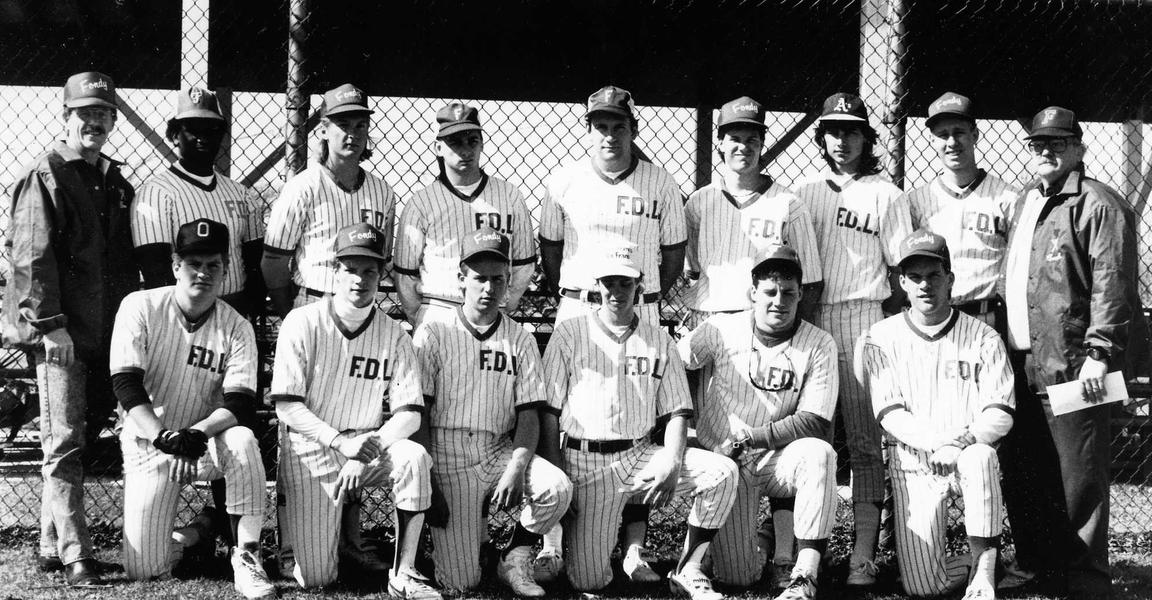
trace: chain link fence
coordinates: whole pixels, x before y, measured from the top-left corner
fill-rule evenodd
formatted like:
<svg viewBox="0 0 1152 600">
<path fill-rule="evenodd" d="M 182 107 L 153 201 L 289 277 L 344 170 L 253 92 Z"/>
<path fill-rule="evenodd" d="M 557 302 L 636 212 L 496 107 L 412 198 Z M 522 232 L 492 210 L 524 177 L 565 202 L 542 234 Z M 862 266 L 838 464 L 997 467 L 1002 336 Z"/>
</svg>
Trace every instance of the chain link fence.
<svg viewBox="0 0 1152 600">
<path fill-rule="evenodd" d="M 1145 306 L 1152 306 L 1152 249 L 1144 241 L 1152 219 L 1146 205 L 1152 174 L 1152 133 L 1141 117 L 1152 82 L 1152 49 L 1138 37 L 1152 26 L 1152 8 L 1121 2 L 1002 3 L 976 0 L 939 2 L 834 0 L 780 3 L 814 23 L 832 19 L 858 21 L 858 77 L 832 78 L 832 88 L 861 90 L 881 138 L 877 150 L 906 190 L 928 183 L 937 171 L 936 157 L 922 120 L 928 103 L 945 90 L 967 93 L 991 107 L 979 124 L 978 161 L 991 173 L 1022 186 L 1030 180 L 1024 123 L 1044 103 L 1063 104 L 1098 116 L 1085 126 L 1088 172 L 1123 192 L 1140 216 L 1141 282 Z M 344 81 L 318 81 L 330 62 L 305 59 L 295 77 L 310 93 L 294 97 L 244 82 L 267 77 L 261 70 L 284 68 L 289 54 L 288 0 L 266 0 L 263 20 L 250 22 L 234 18 L 235 1 L 184 0 L 182 11 L 164 11 L 145 2 L 0 2 L 0 43 L 13 50 L 0 58 L 0 99 L 12 118 L 0 135 L 0 187 L 8 192 L 21 167 L 62 134 L 60 86 L 70 73 L 92 68 L 147 87 L 120 87 L 121 115 L 105 153 L 126 162 L 125 174 L 136 187 L 176 157 L 162 132 L 174 109 L 173 88 L 210 84 L 219 94 L 231 127 L 218 163 L 221 171 L 253 188 L 268 204 L 283 185 L 287 123 L 301 123 L 306 142 L 318 119 L 319 91 Z M 469 89 L 460 85 L 459 97 L 372 96 L 374 156 L 363 167 L 384 178 L 402 200 L 436 178 L 434 113 L 446 102 L 461 100 L 480 108 L 485 130 L 485 170 L 521 188 L 537 223 L 545 179 L 552 170 L 585 154 L 582 104 L 466 97 Z M 721 82 L 716 101 L 655 106 L 638 92 L 640 129 L 637 143 L 651 160 L 669 170 L 686 195 L 718 173 L 715 140 L 716 105 L 747 91 Z M 1115 410 L 1112 527 L 1116 535 L 1148 535 L 1152 492 L 1152 425 L 1146 401 Z M 830 83 L 817 58 L 811 58 L 809 77 L 785 80 L 791 94 L 811 99 L 805 103 L 769 113 L 767 173 L 786 186 L 825 166 L 812 137 L 812 124 Z M 35 531 L 39 518 L 39 444 L 33 400 L 25 417 L 8 423 L 0 439 L 0 528 Z M 88 471 L 86 506 L 90 524 L 117 529 L 121 520 L 120 454 L 114 426 L 94 434 L 86 456 Z M 1048 61 L 1069 57 L 1068 43 L 1094 44 L 1105 39 L 1099 59 L 1077 58 L 1086 82 L 1069 81 L 1069 95 L 1018 105 L 992 94 L 1052 74 Z M 6 377 L 0 404 L 35 397 L 35 381 L 21 352 L 0 352 L 0 367 Z M 540 292 L 540 273 L 516 313 L 544 342 L 550 332 L 556 301 Z M 675 553 L 673 537 L 681 532 L 687 506 L 679 503 L 653 514 L 655 551 L 664 557 Z M 677 335 L 686 314 L 683 285 L 677 285 L 662 306 L 662 321 Z M 187 521 L 211 498 L 208 485 L 197 486 L 183 496 L 179 522 Z M 386 498 L 377 493 L 367 501 L 366 527 L 387 527 L 391 518 Z M 232 43 L 244 33 L 271 41 L 260 55 L 248 48 L 224 49 L 209 36 Z M 275 473 L 275 426 L 266 422 L 260 434 L 270 477 Z M 74 44 L 46 44 L 36 39 L 38 29 L 71 33 Z M 279 323 L 273 318 L 255 322 L 261 343 L 271 346 Z M 321 37 L 305 27 L 312 15 L 305 13 L 298 39 L 305 49 Z M 124 39 L 139 40 L 146 29 L 150 53 L 131 51 Z M 1024 30 L 1037 46 L 1019 52 L 1013 33 Z M 114 41 L 95 46 L 90 23 L 97 23 Z M 756 10 L 752 2 L 721 3 L 715 11 Z M 629 87 L 628 80 L 596 81 L 571 95 L 576 98 L 607 82 Z M 493 527 L 507 529 L 512 521 L 498 514 Z M 141 56 L 140 61 L 112 62 L 111 56 Z M 8 231 L 7 213 L 0 216 L 0 237 Z M 1024 61 L 1005 61 L 1004 56 L 1036 55 Z M 1 260 L 0 276 L 7 277 L 8 260 Z M 384 308 L 399 317 L 398 302 Z M 275 499 L 269 483 L 269 509 Z"/>
</svg>

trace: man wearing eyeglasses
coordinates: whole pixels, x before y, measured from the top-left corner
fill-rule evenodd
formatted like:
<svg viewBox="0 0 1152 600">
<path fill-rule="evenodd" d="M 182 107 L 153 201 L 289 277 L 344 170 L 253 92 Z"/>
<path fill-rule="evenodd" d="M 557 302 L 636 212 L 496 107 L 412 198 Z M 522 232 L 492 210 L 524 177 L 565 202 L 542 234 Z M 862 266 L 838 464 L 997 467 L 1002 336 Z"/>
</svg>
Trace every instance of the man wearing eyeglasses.
<svg viewBox="0 0 1152 600">
<path fill-rule="evenodd" d="M 755 531 L 761 496 L 795 497 L 794 529 L 799 549 L 788 583 L 776 600 L 807 600 L 815 597 L 819 563 L 825 551 L 835 515 L 835 453 L 826 439 L 834 413 L 839 383 L 836 345 L 829 334 L 798 318 L 797 310 L 801 297 L 802 268 L 797 253 L 789 246 L 771 246 L 755 260 L 751 273 L 751 309 L 736 313 L 715 314 L 679 341 L 678 350 L 688 370 L 711 367 L 696 406 L 697 434 L 703 446 L 735 460 L 739 468 L 740 480 L 732 513 L 717 535 L 713 548 L 713 564 L 718 581 L 742 587 L 756 583 L 765 558 L 757 552 Z"/>
<path fill-rule="evenodd" d="M 1148 373 L 1147 325 L 1137 295 L 1136 229 L 1133 212 L 1120 194 L 1084 173 L 1082 128 L 1072 110 L 1054 106 L 1036 113 L 1027 139 L 1037 180 L 1019 201 L 1009 246 L 1006 271 L 1007 342 L 1018 377 L 1019 408 L 1014 429 L 1006 438 L 1002 452 L 1006 486 L 1005 495 L 1021 567 L 1048 570 L 1055 591 L 1062 592 L 1065 584 L 1072 598 L 1107 598 L 1111 588 L 1108 557 L 1109 474 L 1110 458 L 1109 407 L 1103 404 L 1105 374 L 1121 370 L 1129 378 Z M 1084 400 L 1095 406 L 1054 417 L 1045 391 L 1049 385 L 1080 380 Z"/>
</svg>

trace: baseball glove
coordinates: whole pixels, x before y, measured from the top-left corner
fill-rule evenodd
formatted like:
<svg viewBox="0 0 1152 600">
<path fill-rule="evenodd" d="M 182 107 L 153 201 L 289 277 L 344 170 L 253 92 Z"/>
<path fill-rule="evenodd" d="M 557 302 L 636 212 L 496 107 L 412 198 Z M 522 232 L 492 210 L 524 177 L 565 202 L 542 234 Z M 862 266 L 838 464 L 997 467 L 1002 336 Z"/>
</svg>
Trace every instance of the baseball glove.
<svg viewBox="0 0 1152 600">
<path fill-rule="evenodd" d="M 167 454 L 183 456 L 187 458 L 198 459 L 206 453 L 208 441 L 207 435 L 202 431 L 186 428 L 178 431 L 162 430 L 153 443 L 154 447 Z"/>
</svg>

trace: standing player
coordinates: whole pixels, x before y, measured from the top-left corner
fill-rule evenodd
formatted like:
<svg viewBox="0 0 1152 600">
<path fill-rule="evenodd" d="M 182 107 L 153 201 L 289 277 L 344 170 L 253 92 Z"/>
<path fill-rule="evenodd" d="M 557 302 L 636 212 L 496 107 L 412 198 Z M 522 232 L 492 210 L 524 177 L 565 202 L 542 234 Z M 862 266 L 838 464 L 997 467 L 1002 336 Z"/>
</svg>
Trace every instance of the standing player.
<svg viewBox="0 0 1152 600">
<path fill-rule="evenodd" d="M 198 219 L 178 228 L 171 267 L 177 284 L 134 293 L 125 298 L 116 317 L 110 365 L 115 391 L 126 418 L 120 441 L 124 457 L 124 509 L 123 548 L 125 572 L 131 579 L 147 579 L 169 574 L 171 532 L 182 487 L 192 481 L 225 478 L 228 492 L 227 510 L 237 545 L 231 552 L 236 591 L 247 598 L 275 597 L 275 591 L 260 563 L 260 536 L 265 504 L 265 472 L 257 441 L 251 430 L 241 425 L 256 408 L 256 345 L 252 326 L 226 303 L 217 301 L 219 288 L 227 277 L 230 245 L 228 227 L 214 220 Z"/>
<path fill-rule="evenodd" d="M 633 308 L 643 275 L 627 248 L 597 260 L 589 270 L 604 301 L 597 311 L 558 323 L 544 355 L 544 371 L 551 410 L 544 415 L 543 429 L 547 443 L 541 446 L 551 463 L 564 465 L 574 485 L 573 500 L 576 512 L 569 529 L 568 577 L 577 591 L 593 591 L 607 586 L 613 577 L 608 558 L 615 543 L 622 510 L 629 498 L 642 498 L 644 503 L 661 507 L 677 494 L 693 494 L 684 549 L 668 580 L 673 591 L 698 600 L 720 600 L 699 565 L 720 526 L 725 522 L 735 499 L 738 472 L 733 461 L 701 449 L 686 449 L 687 420 L 692 416 L 691 402 L 681 360 L 669 335 L 639 317 Z M 562 456 L 551 442 L 558 426 L 568 434 Z M 665 425 L 662 447 L 649 437 L 658 425 Z"/>
<path fill-rule="evenodd" d="M 389 574 L 389 591 L 392 598 L 436 600 L 441 596 L 413 566 L 425 511 L 430 505 L 430 457 L 422 446 L 406 438 L 418 429 L 424 409 L 417 358 L 406 333 L 373 304 L 385 261 L 385 234 L 371 224 L 357 223 L 340 229 L 335 240 L 334 294 L 322 301 L 294 310 L 285 319 L 278 338 L 271 393 L 279 420 L 287 427 L 282 431 L 279 473 L 286 499 L 284 531 L 295 552 L 294 578 L 304 587 L 324 586 L 337 578 L 337 542 L 341 525 L 341 507 L 349 500 L 359 499 L 362 488 L 391 482 L 395 506 L 396 548 L 394 564 Z"/>
<path fill-rule="evenodd" d="M 835 345 L 830 335 L 799 319 L 802 273 L 800 257 L 790 246 L 769 247 L 751 267 L 751 310 L 713 316 L 680 340 L 679 349 L 687 369 L 712 368 L 696 403 L 697 433 L 703 445 L 738 462 L 740 481 L 731 515 L 717 535 L 712 555 L 716 578 L 731 585 L 750 586 L 761 572 L 762 561 L 755 544 L 755 530 L 761 495 L 796 498 L 795 531 L 800 550 L 778 600 L 808 600 L 815 599 L 819 562 L 826 549 L 835 514 L 835 453 L 826 439 L 834 414 L 838 385 Z"/>
<path fill-rule="evenodd" d="M 845 425 L 852 472 L 852 495 L 856 538 L 850 562 L 849 585 L 866 586 L 874 584 L 877 570 L 874 560 L 884 493 L 884 475 L 880 435 L 863 382 L 857 375 L 857 346 L 868 327 L 884 318 L 883 300 L 893 313 L 903 301 L 889 283 L 889 268 L 896 266 L 899 244 L 911 232 L 908 208 L 899 189 L 881 176 L 879 160 L 873 153 L 878 136 L 868 122 L 867 110 L 861 99 L 854 94 L 838 93 L 826 98 L 814 137 L 829 168 L 797 188 L 797 194 L 807 203 L 814 219 L 825 284 L 814 324 L 832 335 L 839 350 L 840 401 L 839 414 Z"/>
<path fill-rule="evenodd" d="M 131 207 L 132 231 L 136 254 L 147 289 L 174 283 L 171 265 L 172 248 L 180 226 L 200 217 L 224 223 L 228 228 L 231 245 L 228 252 L 232 265 L 219 290 L 220 297 L 246 316 L 263 310 L 265 293 L 260 267 L 264 227 L 262 202 L 251 190 L 216 171 L 214 164 L 227 128 L 227 122 L 221 114 L 216 93 L 197 87 L 178 92 L 176 115 L 168 121 L 166 137 L 177 149 L 180 158 L 169 169 L 155 174 L 144 183 Z"/>
<path fill-rule="evenodd" d="M 507 299 L 500 298 L 510 312 L 516 308 L 533 275 L 536 258 L 531 219 L 522 194 L 516 187 L 501 179 L 487 175 L 480 166 L 484 148 L 484 137 L 477 108 L 453 102 L 437 112 L 436 119 L 439 127 L 435 144 L 439 174 L 437 181 L 416 192 L 404 207 L 398 224 L 394 267 L 397 289 L 404 311 L 413 323 L 422 322 L 424 313 L 433 312 L 451 321 L 462 299 L 457 274 L 463 239 L 482 226 L 488 226 L 510 237 L 512 241 L 512 264 Z"/>
<path fill-rule="evenodd" d="M 999 463 L 994 445 L 1010 430 L 1015 410 L 1014 379 L 1002 339 L 990 326 L 951 307 L 949 301 L 954 278 L 947 242 L 940 236 L 920 229 L 902 243 L 899 280 L 910 301 L 910 309 L 870 327 L 863 353 L 876 418 L 887 434 L 897 442 L 888 459 L 894 495 L 897 556 L 904 591 L 915 596 L 939 596 L 967 584 L 964 600 L 995 599 L 995 574 L 1003 513 Z M 965 525 L 971 553 L 970 564 L 945 558 L 949 495 L 960 493 L 965 507 Z"/>
<path fill-rule="evenodd" d="M 938 176 L 929 183 L 907 193 L 913 229 L 927 229 L 944 237 L 952 250 L 956 281 L 951 302 L 958 310 L 981 319 L 998 330 L 1004 327 L 1002 312 L 1003 304 L 997 290 L 1007 246 L 1009 220 L 1018 190 L 977 166 L 975 148 L 979 135 L 971 99 L 949 91 L 930 104 L 926 122 L 941 168 Z"/>
<path fill-rule="evenodd" d="M 509 281 L 510 238 L 489 227 L 482 227 L 461 239 L 458 286 L 463 289 L 463 303 L 448 320 L 425 320 L 417 329 L 413 340 L 420 360 L 431 431 L 431 449 L 434 471 L 449 505 L 450 517 L 445 527 L 432 527 L 437 580 L 448 588 L 469 589 L 481 582 L 479 547 L 487 534 L 483 504 L 489 493 L 500 510 L 519 508 L 522 499 L 527 502 L 497 569 L 498 576 L 520 597 L 542 597 L 546 593 L 533 581 L 532 564 L 535 543 L 562 518 L 571 499 L 571 483 L 559 468 L 534 455 L 539 435 L 539 410 L 547 406 L 540 370 L 540 357 L 533 336 L 499 310 Z"/>
</svg>

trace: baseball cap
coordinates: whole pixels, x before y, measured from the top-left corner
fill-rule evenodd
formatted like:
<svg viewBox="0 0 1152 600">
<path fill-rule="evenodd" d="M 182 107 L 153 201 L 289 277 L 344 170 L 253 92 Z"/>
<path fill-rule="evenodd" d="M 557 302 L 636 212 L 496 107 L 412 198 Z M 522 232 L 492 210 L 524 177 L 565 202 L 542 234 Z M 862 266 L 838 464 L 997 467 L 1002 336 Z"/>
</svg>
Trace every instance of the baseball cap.
<svg viewBox="0 0 1152 600">
<path fill-rule="evenodd" d="M 484 254 L 491 254 L 505 262 L 509 262 L 510 242 L 508 237 L 496 230 L 488 226 L 483 226 L 463 238 L 462 243 L 461 262 L 465 262 L 476 256 Z"/>
<path fill-rule="evenodd" d="M 790 271 L 794 271 L 798 279 L 802 277 L 802 268 L 798 254 L 792 247 L 785 245 L 775 244 L 768 247 L 757 257 L 751 270 L 754 272 L 771 263 L 779 264 Z"/>
<path fill-rule="evenodd" d="M 762 130 L 766 130 L 765 120 L 766 112 L 762 104 L 748 96 L 744 96 L 724 104 L 721 108 L 717 125 L 718 131 L 728 126 L 740 124 L 749 124 Z"/>
<path fill-rule="evenodd" d="M 592 275 L 596 279 L 612 276 L 625 276 L 639 279 L 643 275 L 633 257 L 634 248 L 624 247 L 611 251 L 592 268 Z"/>
<path fill-rule="evenodd" d="M 454 102 L 447 105 L 438 111 L 435 117 L 439 127 L 436 139 L 442 139 L 456 133 L 475 130 L 483 131 L 480 122 L 478 109 L 469 105 Z"/>
<path fill-rule="evenodd" d="M 229 248 L 229 232 L 227 226 L 219 222 L 204 218 L 200 218 L 183 225 L 179 228 L 176 238 L 175 251 L 176 255 L 227 253 Z"/>
<path fill-rule="evenodd" d="M 952 92 L 946 92 L 929 105 L 926 126 L 930 128 L 939 118 L 948 117 L 958 117 L 975 122 L 971 98 Z"/>
<path fill-rule="evenodd" d="M 630 92 L 615 86 L 609 85 L 601 88 L 588 97 L 586 119 L 596 112 L 603 112 L 634 118 L 635 110 L 635 105 Z"/>
<path fill-rule="evenodd" d="M 1062 107 L 1052 106 L 1039 111 L 1033 118 L 1030 133 L 1025 139 L 1031 139 L 1039 137 L 1072 137 L 1079 138 L 1083 136 L 1083 131 L 1074 112 Z"/>
<path fill-rule="evenodd" d="M 902 240 L 900 246 L 900 259 L 898 264 L 902 266 L 910 258 L 921 256 L 938 259 L 942 261 L 946 270 L 951 270 L 950 252 L 945 238 L 935 233 L 920 228 Z"/>
<path fill-rule="evenodd" d="M 371 114 L 375 112 L 368 107 L 366 94 L 359 88 L 351 84 L 344 84 L 324 93 L 322 107 L 322 116 L 329 116 L 342 113 L 359 112 Z"/>
<path fill-rule="evenodd" d="M 225 121 L 219 107 L 218 99 L 215 93 L 203 88 L 195 86 L 185 90 L 179 91 L 177 98 L 177 110 L 175 116 L 171 120 L 199 118 Z"/>
<path fill-rule="evenodd" d="M 116 109 L 115 85 L 111 77 L 98 72 L 82 72 L 69 77 L 64 87 L 64 108 L 77 108 L 91 106 L 98 106 Z"/>
<path fill-rule="evenodd" d="M 826 121 L 861 122 L 868 126 L 867 108 L 861 98 L 857 95 L 849 93 L 836 93 L 825 99 L 819 121 Z"/>
<path fill-rule="evenodd" d="M 335 250 L 335 258 L 341 258 L 355 256 L 360 256 L 372 258 L 383 261 L 385 257 L 383 253 L 384 249 L 384 234 L 377 228 L 370 224 L 361 222 L 341 228 L 336 235 Z"/>
</svg>

